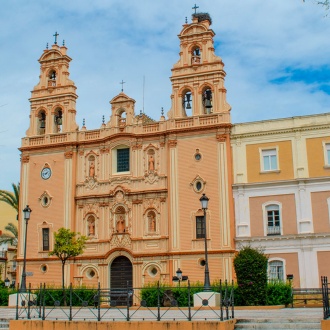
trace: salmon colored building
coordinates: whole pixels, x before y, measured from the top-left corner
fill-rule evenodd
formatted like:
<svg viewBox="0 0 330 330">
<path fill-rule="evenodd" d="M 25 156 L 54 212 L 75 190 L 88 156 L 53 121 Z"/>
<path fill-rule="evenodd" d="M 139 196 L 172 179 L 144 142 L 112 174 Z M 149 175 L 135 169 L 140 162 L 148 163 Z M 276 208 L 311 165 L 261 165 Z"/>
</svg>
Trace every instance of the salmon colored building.
<svg viewBox="0 0 330 330">
<path fill-rule="evenodd" d="M 231 140 L 233 156 L 234 185 L 236 240 L 237 247 L 246 245 L 261 248 L 269 258 L 269 279 L 285 281 L 288 275 L 293 275 L 293 283 L 294 287 L 311 288 L 320 287 L 320 276 L 330 276 L 330 267 L 329 263 L 330 249 L 330 113 L 238 124 L 234 125 L 232 129 Z"/>
<path fill-rule="evenodd" d="M 157 122 L 144 114 L 136 115 L 134 111 L 135 101 L 123 92 L 113 97 L 107 118 L 98 129 L 87 130 L 85 126 L 79 128 L 76 122 L 76 86 L 69 76 L 69 66 L 71 59 L 67 53 L 67 48 L 56 43 L 49 49 L 44 50 L 39 60 L 40 66 L 39 82 L 32 91 L 29 127 L 21 144 L 21 210 L 28 204 L 32 210 L 27 235 L 27 271 L 30 275 L 26 282 L 38 285 L 42 282 L 59 285 L 61 281 L 61 263 L 57 258 L 47 256 L 54 246 L 53 235 L 61 226 L 89 237 L 84 253 L 68 263 L 65 270 L 65 278 L 67 285 L 71 282 L 75 285 L 96 285 L 99 281 L 102 287 L 125 287 L 128 280 L 135 287 L 159 280 L 170 284 L 178 268 L 193 281 L 204 281 L 204 240 L 203 213 L 199 200 L 204 193 L 210 198 L 206 216 L 207 240 L 211 281 L 218 279 L 233 279 L 234 238 L 235 234 L 230 132 L 231 128 L 230 107 L 226 100 L 224 63 L 214 52 L 213 38 L 215 34 L 210 27 L 211 21 L 208 14 L 195 14 L 191 23 L 185 23 L 179 35 L 180 43 L 180 58 L 172 69 L 172 105 L 165 118 L 164 113 Z M 25 224 L 22 220 L 20 227 L 18 279 L 22 274 Z"/>
</svg>

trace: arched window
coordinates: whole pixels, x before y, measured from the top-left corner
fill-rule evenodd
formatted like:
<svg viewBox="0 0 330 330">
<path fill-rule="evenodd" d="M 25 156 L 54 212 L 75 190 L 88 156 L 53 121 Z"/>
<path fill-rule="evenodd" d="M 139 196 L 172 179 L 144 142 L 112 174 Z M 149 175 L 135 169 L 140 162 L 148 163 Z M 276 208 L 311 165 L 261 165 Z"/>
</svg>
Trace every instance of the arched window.
<svg viewBox="0 0 330 330">
<path fill-rule="evenodd" d="M 125 111 L 123 109 L 123 111 L 119 113 L 118 124 L 118 125 L 120 128 L 124 128 L 126 125 L 126 118 L 127 116 Z"/>
<path fill-rule="evenodd" d="M 205 88 L 202 94 L 202 102 L 204 110 L 204 114 L 210 114 L 212 111 L 213 106 L 212 95 L 212 90 L 208 87 L 206 88 Z"/>
<path fill-rule="evenodd" d="M 269 281 L 273 282 L 280 281 L 284 281 L 284 265 L 283 261 L 279 260 L 273 260 L 268 263 L 268 265 Z"/>
<path fill-rule="evenodd" d="M 63 113 L 61 108 L 57 108 L 55 111 L 54 116 L 54 133 L 56 133 L 61 132 L 62 128 L 63 118 Z"/>
<path fill-rule="evenodd" d="M 281 226 L 280 209 L 279 205 L 271 204 L 272 205 L 267 205 L 265 209 L 267 218 L 267 236 L 276 235 L 281 235 Z"/>
<path fill-rule="evenodd" d="M 43 110 L 41 110 L 38 115 L 38 134 L 43 135 L 41 134 L 45 134 L 46 128 L 46 112 Z"/>
<path fill-rule="evenodd" d="M 184 116 L 190 116 L 192 112 L 192 94 L 190 90 L 188 90 L 184 92 L 182 96 L 182 106 L 184 114 Z"/>
</svg>

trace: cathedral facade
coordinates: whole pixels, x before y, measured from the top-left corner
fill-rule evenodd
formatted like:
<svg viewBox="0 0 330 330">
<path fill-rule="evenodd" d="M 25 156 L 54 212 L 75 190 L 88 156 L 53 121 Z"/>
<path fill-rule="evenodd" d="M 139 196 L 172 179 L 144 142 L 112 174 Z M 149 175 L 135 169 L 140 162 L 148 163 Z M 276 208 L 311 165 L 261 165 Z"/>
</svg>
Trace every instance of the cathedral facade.
<svg viewBox="0 0 330 330">
<path fill-rule="evenodd" d="M 235 233 L 230 133 L 232 126 L 230 116 L 230 107 L 226 100 L 224 63 L 214 52 L 213 40 L 214 34 L 208 14 L 195 14 L 191 23 L 185 23 L 179 35 L 180 43 L 180 59 L 172 68 L 172 104 L 166 119 L 163 114 L 158 122 L 143 114 L 136 115 L 134 111 L 135 101 L 123 92 L 111 99 L 111 112 L 99 129 L 87 130 L 85 126 L 79 128 L 76 122 L 76 86 L 69 76 L 69 66 L 71 59 L 67 54 L 67 48 L 56 43 L 44 51 L 39 60 L 40 72 L 39 82 L 32 91 L 29 127 L 22 141 L 21 152 L 21 210 L 28 204 L 32 211 L 27 234 L 27 270 L 31 275 L 26 282 L 36 285 L 43 282 L 59 285 L 61 264 L 58 259 L 48 255 L 54 244 L 53 234 L 60 228 L 64 227 L 87 236 L 88 240 L 83 254 L 69 261 L 65 269 L 65 282 L 77 285 L 96 285 L 99 281 L 102 287 L 123 287 L 128 282 L 135 287 L 159 280 L 170 284 L 178 268 L 193 281 L 202 281 L 204 277 L 205 255 L 204 239 L 206 234 L 211 281 L 233 278 L 234 237 Z M 20 223 L 20 236 L 18 256 L 20 263 L 18 278 L 21 278 L 25 228 L 23 219 Z M 204 222 L 204 214 L 199 200 L 204 193 L 210 199 L 206 215 L 206 233 Z"/>
</svg>

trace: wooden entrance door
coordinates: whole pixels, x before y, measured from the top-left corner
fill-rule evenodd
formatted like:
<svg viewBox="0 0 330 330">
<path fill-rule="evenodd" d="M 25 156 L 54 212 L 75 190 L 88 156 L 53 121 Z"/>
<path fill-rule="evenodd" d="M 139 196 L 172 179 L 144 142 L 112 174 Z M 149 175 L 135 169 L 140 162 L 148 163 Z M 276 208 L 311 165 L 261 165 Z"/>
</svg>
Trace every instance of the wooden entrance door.
<svg viewBox="0 0 330 330">
<path fill-rule="evenodd" d="M 132 278 L 133 280 L 132 271 L 132 265 L 130 261 L 127 257 L 123 256 L 118 256 L 120 257 L 115 258 L 112 263 L 110 267 L 110 281 L 111 297 L 111 301 L 112 305 L 122 306 L 127 304 L 127 297 L 129 300 L 131 306 L 133 297 L 132 290 L 127 291 L 127 288 L 132 289 Z"/>
</svg>

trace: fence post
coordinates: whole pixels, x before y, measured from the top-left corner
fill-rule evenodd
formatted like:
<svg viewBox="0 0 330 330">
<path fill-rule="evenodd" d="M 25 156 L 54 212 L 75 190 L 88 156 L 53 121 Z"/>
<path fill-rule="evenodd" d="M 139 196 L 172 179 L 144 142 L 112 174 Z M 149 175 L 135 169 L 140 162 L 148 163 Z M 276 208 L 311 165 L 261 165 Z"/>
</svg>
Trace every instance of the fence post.
<svg viewBox="0 0 330 330">
<path fill-rule="evenodd" d="M 225 282 L 225 294 L 226 310 L 226 320 L 230 319 L 229 318 L 228 302 L 228 284 L 226 279 Z"/>
<path fill-rule="evenodd" d="M 231 294 L 232 298 L 231 300 L 232 308 L 232 320 L 234 317 L 234 308 L 235 304 L 234 289 L 234 282 L 232 279 L 232 290 Z"/>
<path fill-rule="evenodd" d="M 45 289 L 45 284 L 44 282 L 43 289 L 43 307 L 42 320 L 45 320 L 45 299 L 46 293 L 45 295 L 46 287 Z"/>
<path fill-rule="evenodd" d="M 28 307 L 27 305 L 28 309 L 28 313 L 27 318 L 30 319 L 31 317 L 30 318 L 30 313 L 31 299 L 30 301 L 31 293 L 31 283 L 29 283 L 28 294 L 28 299 L 27 303 Z"/>
<path fill-rule="evenodd" d="M 161 317 L 160 316 L 160 289 L 159 282 L 158 280 L 157 287 L 157 306 L 158 312 L 157 317 L 157 321 L 160 321 Z"/>
<path fill-rule="evenodd" d="M 100 282 L 98 282 L 98 290 L 97 294 L 98 304 L 98 321 L 102 320 L 101 319 L 100 310 L 100 294 L 101 296 L 100 287 Z"/>
<path fill-rule="evenodd" d="M 41 318 L 41 310 L 42 294 L 42 283 L 40 283 L 39 290 L 39 299 L 37 299 L 37 301 L 39 300 L 39 318 Z"/>
<path fill-rule="evenodd" d="M 69 303 L 70 307 L 69 305 L 70 310 L 69 315 L 69 321 L 72 321 L 72 283 L 70 283 L 70 294 Z"/>
<path fill-rule="evenodd" d="M 126 320 L 129 321 L 130 319 L 129 311 L 130 299 L 129 294 L 130 296 L 129 287 L 129 281 L 127 281 L 127 315 Z"/>
<path fill-rule="evenodd" d="M 222 285 L 222 281 L 220 278 L 220 320 L 223 321 L 223 298 Z"/>
<path fill-rule="evenodd" d="M 191 321 L 191 295 L 190 280 L 188 280 L 188 321 Z"/>
<path fill-rule="evenodd" d="M 18 289 L 17 292 L 17 294 L 16 299 L 17 297 L 16 302 L 16 320 L 18 320 L 18 311 L 19 297 L 20 293 Z"/>
</svg>

